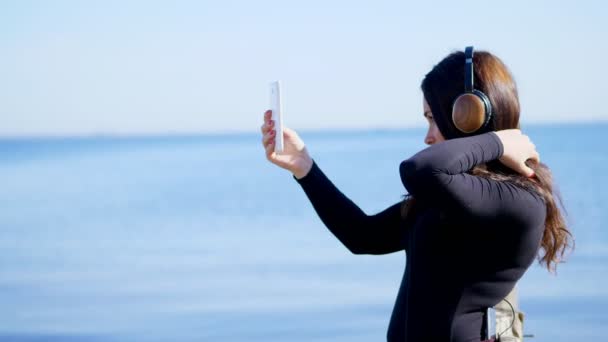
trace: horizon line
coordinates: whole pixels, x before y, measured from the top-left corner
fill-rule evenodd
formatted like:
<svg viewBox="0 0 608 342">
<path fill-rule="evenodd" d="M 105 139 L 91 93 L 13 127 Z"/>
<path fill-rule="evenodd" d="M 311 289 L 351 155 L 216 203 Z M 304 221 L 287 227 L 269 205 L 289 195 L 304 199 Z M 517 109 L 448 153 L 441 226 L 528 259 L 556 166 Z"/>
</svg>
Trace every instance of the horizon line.
<svg viewBox="0 0 608 342">
<path fill-rule="evenodd" d="M 163 131 L 115 132 L 88 132 L 78 133 L 74 132 L 62 133 L 0 134 L 0 140 L 18 140 L 39 139 L 43 140 L 48 139 L 75 139 L 98 138 L 104 139 L 121 138 L 143 138 L 166 137 L 183 137 L 206 136 L 232 136 L 239 135 L 260 134 L 259 130 L 255 129 L 240 130 L 235 128 L 234 130 L 184 131 L 173 130 Z M 315 133 L 346 133 L 369 132 L 394 132 L 412 130 L 425 129 L 427 125 L 405 125 L 400 127 L 390 126 L 362 127 L 357 126 L 349 127 L 305 127 L 297 129 L 298 132 Z M 596 124 L 604 125 L 608 123 L 608 118 L 596 119 L 572 121 L 565 120 L 557 121 L 536 121 L 524 123 L 524 127 L 581 125 Z"/>
</svg>

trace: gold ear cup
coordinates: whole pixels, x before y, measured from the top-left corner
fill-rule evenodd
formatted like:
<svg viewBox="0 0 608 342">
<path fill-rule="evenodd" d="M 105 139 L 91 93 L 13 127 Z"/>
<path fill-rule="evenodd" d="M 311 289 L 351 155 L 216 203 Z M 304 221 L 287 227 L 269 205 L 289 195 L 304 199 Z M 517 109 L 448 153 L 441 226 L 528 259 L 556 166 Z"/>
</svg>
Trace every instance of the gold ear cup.
<svg viewBox="0 0 608 342">
<path fill-rule="evenodd" d="M 482 100 L 476 95 L 471 93 L 467 93 L 459 96 L 454 102 L 452 112 L 452 120 L 457 129 L 465 133 L 472 133 L 479 129 L 485 123 L 485 106 Z"/>
</svg>

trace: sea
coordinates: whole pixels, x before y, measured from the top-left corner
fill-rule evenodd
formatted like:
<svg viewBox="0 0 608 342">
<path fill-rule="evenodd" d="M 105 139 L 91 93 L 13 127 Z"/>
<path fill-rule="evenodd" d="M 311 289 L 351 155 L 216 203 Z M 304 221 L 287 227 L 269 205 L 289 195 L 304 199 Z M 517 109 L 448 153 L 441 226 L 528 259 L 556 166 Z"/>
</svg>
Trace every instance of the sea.
<svg viewBox="0 0 608 342">
<path fill-rule="evenodd" d="M 380 256 L 352 255 L 323 225 L 293 175 L 266 160 L 259 133 L 230 134 L 0 138 L 0 341 L 383 341 L 407 259 L 404 251 Z M 535 262 L 518 284 L 520 310 L 525 313 L 524 328 L 528 341 L 560 341 L 607 340 L 608 314 L 608 122 L 529 125 L 523 128 L 536 145 L 542 159 L 552 170 L 576 244 L 554 275 Z M 320 168 L 344 194 L 370 216 L 401 200 L 405 192 L 398 173 L 399 163 L 423 148 L 424 129 L 301 131 L 300 136 Z"/>
</svg>

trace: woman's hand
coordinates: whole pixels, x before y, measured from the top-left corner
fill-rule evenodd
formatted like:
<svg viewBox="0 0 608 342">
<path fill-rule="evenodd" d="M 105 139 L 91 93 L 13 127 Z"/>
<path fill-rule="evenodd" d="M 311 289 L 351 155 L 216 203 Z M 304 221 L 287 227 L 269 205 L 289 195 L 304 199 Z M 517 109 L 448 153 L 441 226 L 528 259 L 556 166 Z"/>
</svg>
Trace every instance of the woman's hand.
<svg viewBox="0 0 608 342">
<path fill-rule="evenodd" d="M 535 173 L 525 162 L 529 160 L 536 164 L 540 163 L 540 158 L 535 146 L 531 141 L 529 137 L 525 135 L 518 129 L 508 129 L 494 132 L 499 138 L 503 146 L 503 154 L 499 161 L 506 166 L 519 173 L 527 177 L 534 177 Z"/>
<path fill-rule="evenodd" d="M 264 123 L 261 127 L 261 131 L 263 135 L 262 139 L 262 143 L 265 149 L 267 159 L 274 164 L 287 170 L 293 173 L 294 176 L 299 179 L 305 176 L 312 168 L 313 162 L 303 142 L 296 132 L 286 127 L 283 127 L 284 150 L 280 154 L 274 153 L 275 139 L 276 132 L 274 128 L 274 123 L 271 119 L 271 110 L 267 110 L 264 114 Z"/>
</svg>

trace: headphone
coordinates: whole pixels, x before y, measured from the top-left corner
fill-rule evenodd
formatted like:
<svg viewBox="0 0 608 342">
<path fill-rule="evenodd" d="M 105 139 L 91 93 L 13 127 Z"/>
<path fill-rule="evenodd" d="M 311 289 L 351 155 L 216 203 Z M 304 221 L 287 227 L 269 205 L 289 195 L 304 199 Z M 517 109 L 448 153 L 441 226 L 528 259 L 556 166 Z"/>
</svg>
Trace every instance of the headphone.
<svg viewBox="0 0 608 342">
<path fill-rule="evenodd" d="M 487 126 L 492 116 L 492 107 L 489 98 L 482 92 L 474 88 L 473 55 L 473 46 L 468 46 L 465 50 L 465 92 L 457 97 L 453 103 L 452 112 L 452 120 L 456 129 L 463 133 L 473 133 L 478 131 Z"/>
</svg>

